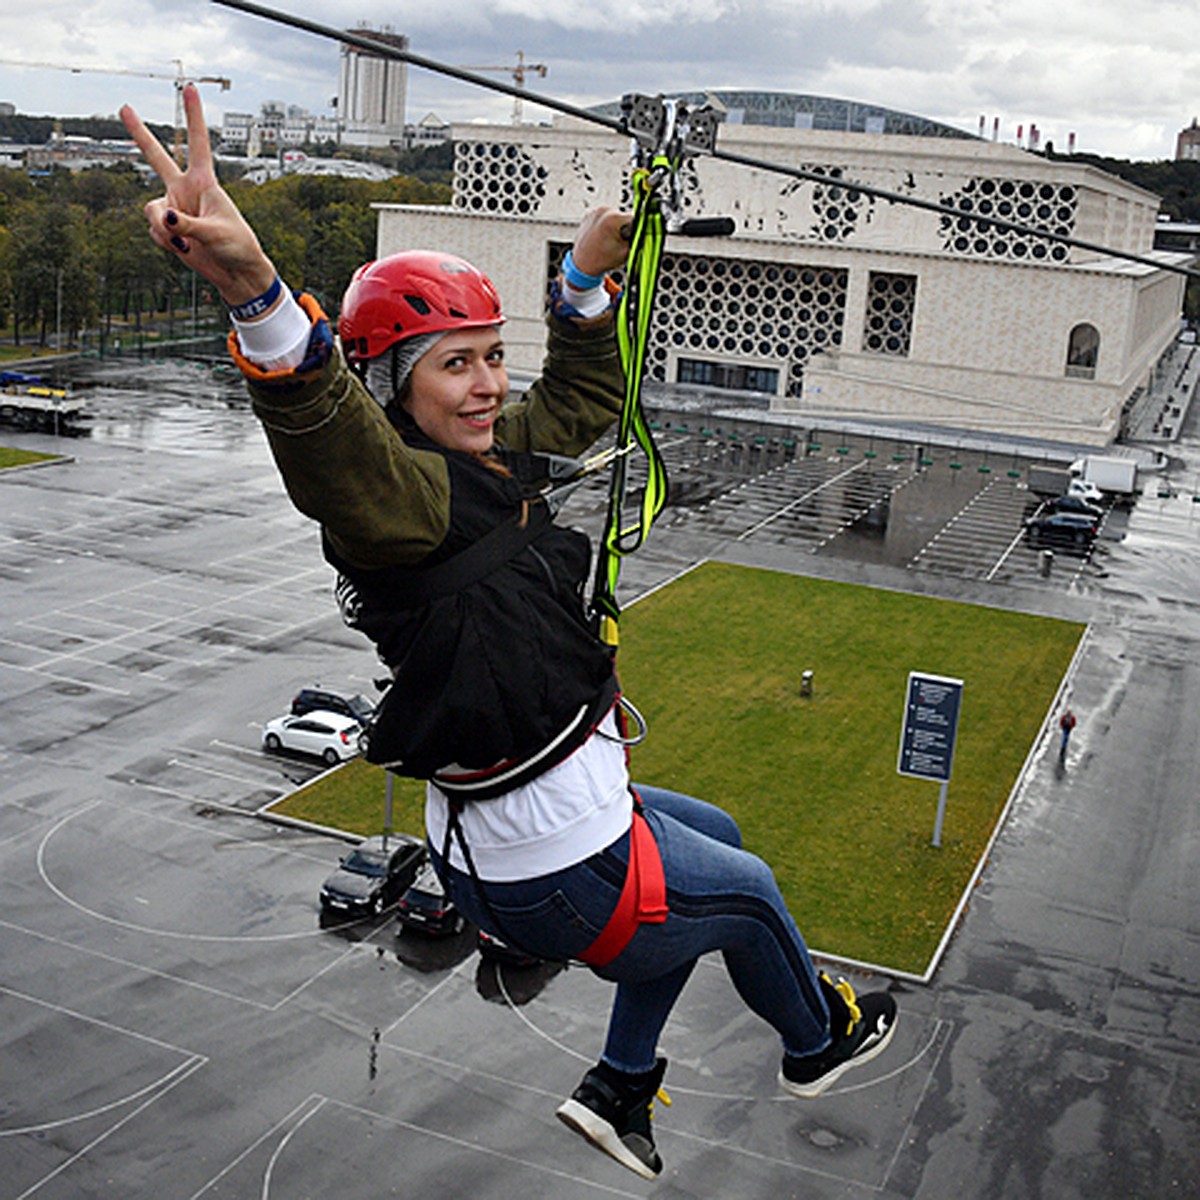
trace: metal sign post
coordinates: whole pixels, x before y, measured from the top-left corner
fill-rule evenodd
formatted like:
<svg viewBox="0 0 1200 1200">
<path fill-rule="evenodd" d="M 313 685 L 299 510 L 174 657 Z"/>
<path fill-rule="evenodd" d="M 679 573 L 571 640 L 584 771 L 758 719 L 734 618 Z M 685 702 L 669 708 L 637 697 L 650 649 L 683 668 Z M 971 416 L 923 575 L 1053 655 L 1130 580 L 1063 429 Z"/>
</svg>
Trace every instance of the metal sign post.
<svg viewBox="0 0 1200 1200">
<path fill-rule="evenodd" d="M 951 773 L 963 684 L 961 679 L 913 671 L 909 675 L 903 718 L 897 771 L 901 774 L 941 781 L 932 845 L 940 848 L 949 781 Z"/>
<path fill-rule="evenodd" d="M 386 850 L 389 835 L 392 833 L 393 811 L 394 777 L 391 771 L 387 771 L 385 789 L 385 813 L 383 841 L 384 849 Z"/>
</svg>

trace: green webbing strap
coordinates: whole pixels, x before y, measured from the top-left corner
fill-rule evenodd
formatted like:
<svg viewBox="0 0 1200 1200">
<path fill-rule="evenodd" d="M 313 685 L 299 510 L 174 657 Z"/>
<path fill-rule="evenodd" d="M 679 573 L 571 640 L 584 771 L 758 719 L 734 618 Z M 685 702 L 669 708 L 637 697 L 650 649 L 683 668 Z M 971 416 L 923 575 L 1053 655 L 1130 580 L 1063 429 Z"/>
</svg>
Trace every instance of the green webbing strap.
<svg viewBox="0 0 1200 1200">
<path fill-rule="evenodd" d="M 615 595 L 621 558 L 641 547 L 666 500 L 668 483 L 665 465 L 646 422 L 641 400 L 641 388 L 648 348 L 650 323 L 665 236 L 665 223 L 657 193 L 657 180 L 677 167 L 663 153 L 654 156 L 651 171 L 640 167 L 633 172 L 634 209 L 626 271 L 626 284 L 617 315 L 618 344 L 626 379 L 626 390 L 618 429 L 606 524 L 598 555 L 593 601 L 600 639 L 615 650 L 618 640 L 619 607 Z M 647 460 L 647 477 L 637 521 L 626 525 L 622 513 L 627 481 L 628 453 L 636 443 Z"/>
</svg>

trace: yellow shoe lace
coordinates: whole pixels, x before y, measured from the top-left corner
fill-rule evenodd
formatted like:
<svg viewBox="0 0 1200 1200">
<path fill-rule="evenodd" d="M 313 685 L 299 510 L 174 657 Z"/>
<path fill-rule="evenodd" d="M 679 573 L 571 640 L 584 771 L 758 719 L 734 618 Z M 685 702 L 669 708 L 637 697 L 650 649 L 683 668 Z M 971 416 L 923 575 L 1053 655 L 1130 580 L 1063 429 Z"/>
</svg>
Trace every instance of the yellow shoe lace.
<svg viewBox="0 0 1200 1200">
<path fill-rule="evenodd" d="M 856 1001 L 856 996 L 852 986 L 844 977 L 839 977 L 836 985 L 828 975 L 823 973 L 822 977 L 842 998 L 847 1006 L 850 1018 L 846 1032 L 847 1036 L 852 1032 L 855 1026 L 862 1018 L 861 1010 Z"/>
<path fill-rule="evenodd" d="M 649 1102 L 647 1110 L 649 1117 L 653 1118 L 655 1101 L 658 1100 L 662 1102 L 665 1107 L 670 1107 L 672 1103 L 670 1097 L 665 1088 L 660 1087 Z"/>
</svg>

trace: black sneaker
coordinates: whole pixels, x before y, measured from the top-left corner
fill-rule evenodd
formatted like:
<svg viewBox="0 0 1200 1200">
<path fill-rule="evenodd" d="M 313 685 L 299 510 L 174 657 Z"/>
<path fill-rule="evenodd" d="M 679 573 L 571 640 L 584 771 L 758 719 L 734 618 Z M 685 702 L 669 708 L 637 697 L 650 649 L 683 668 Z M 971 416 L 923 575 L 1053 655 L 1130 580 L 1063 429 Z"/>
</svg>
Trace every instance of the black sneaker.
<svg viewBox="0 0 1200 1200">
<path fill-rule="evenodd" d="M 654 1101 L 657 1096 L 669 1105 L 671 1101 L 661 1087 L 667 1064 L 666 1058 L 658 1058 L 654 1070 L 642 1076 L 628 1076 L 602 1063 L 589 1070 L 570 1098 L 557 1109 L 557 1115 L 566 1125 L 586 1138 L 595 1146 L 644 1178 L 654 1179 L 662 1169 L 662 1161 L 656 1150 L 651 1127 Z"/>
<path fill-rule="evenodd" d="M 829 1009 L 833 1041 L 823 1052 L 807 1056 L 785 1055 L 779 1081 L 783 1088 L 794 1095 L 809 1098 L 817 1097 L 847 1071 L 869 1061 L 884 1050 L 894 1033 L 897 1017 L 897 1006 L 891 994 L 879 992 L 857 997 L 849 983 L 842 978 L 835 985 L 828 975 L 821 973 L 819 981 Z"/>
</svg>

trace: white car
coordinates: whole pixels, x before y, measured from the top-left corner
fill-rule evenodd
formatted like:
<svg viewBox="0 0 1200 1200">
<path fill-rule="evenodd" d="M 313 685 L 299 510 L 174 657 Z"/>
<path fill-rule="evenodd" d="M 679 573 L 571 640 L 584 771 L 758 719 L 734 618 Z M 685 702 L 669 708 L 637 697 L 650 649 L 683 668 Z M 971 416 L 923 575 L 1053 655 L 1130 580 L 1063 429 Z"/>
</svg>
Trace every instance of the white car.
<svg viewBox="0 0 1200 1200">
<path fill-rule="evenodd" d="M 1092 504 L 1101 504 L 1104 499 L 1104 493 L 1095 484 L 1083 479 L 1076 478 L 1071 480 L 1068 486 L 1067 495 L 1076 496 Z"/>
<path fill-rule="evenodd" d="M 318 757 L 331 766 L 358 755 L 362 727 L 353 717 L 328 711 L 316 710 L 300 715 L 286 715 L 267 722 L 262 735 L 262 746 L 269 751 L 287 750 Z"/>
</svg>

